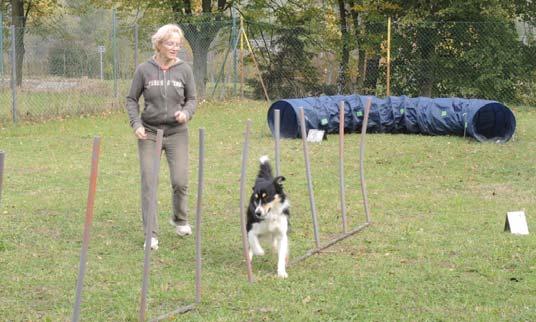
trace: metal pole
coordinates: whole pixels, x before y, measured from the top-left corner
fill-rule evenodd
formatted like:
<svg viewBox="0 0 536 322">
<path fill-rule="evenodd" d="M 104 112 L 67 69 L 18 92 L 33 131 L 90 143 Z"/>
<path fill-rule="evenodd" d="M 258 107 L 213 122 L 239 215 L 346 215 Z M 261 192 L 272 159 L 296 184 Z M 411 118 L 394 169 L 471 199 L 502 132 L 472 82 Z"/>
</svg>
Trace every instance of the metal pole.
<svg viewBox="0 0 536 322">
<path fill-rule="evenodd" d="M 134 53 L 134 68 L 136 69 L 138 65 L 138 49 L 139 27 L 137 23 L 134 26 L 134 40 L 135 44 Z"/>
<path fill-rule="evenodd" d="M 227 60 L 229 52 L 231 49 L 232 48 L 228 48 L 225 54 L 223 62 L 215 82 L 211 95 L 212 99 L 214 96 L 214 94 L 220 81 L 221 79 L 223 83 L 223 91 L 225 88 L 225 78 L 224 73 L 225 67 Z"/>
<path fill-rule="evenodd" d="M 231 11 L 232 13 L 232 29 L 233 51 L 233 94 L 236 98 L 237 94 L 237 62 L 238 59 L 236 50 L 237 50 L 238 43 L 236 21 L 236 8 L 233 7 Z"/>
<path fill-rule="evenodd" d="M 87 202 L 86 213 L 83 235 L 83 241 L 80 256 L 79 272 L 78 276 L 76 292 L 76 297 L 73 311 L 72 322 L 79 321 L 81 300 L 83 284 L 86 268 L 87 257 L 90 235 L 90 230 L 93 218 L 93 214 L 97 180 L 99 156 L 100 154 L 100 138 L 95 136 L 93 143 L 92 159 L 90 177 L 89 189 Z"/>
<path fill-rule="evenodd" d="M 465 113 L 463 113 L 464 121 L 464 126 L 463 137 L 465 140 L 467 128 L 468 127 L 467 116 L 467 112 Z"/>
<path fill-rule="evenodd" d="M 151 240 L 153 227 L 152 226 L 153 217 L 156 216 L 157 208 L 157 188 L 155 188 L 153 196 L 151 196 L 151 204 L 149 208 L 148 218 L 146 222 L 145 239 L 144 262 L 144 267 L 141 294 L 139 317 L 139 321 L 145 321 L 145 315 L 147 307 L 146 301 L 148 289 L 148 284 L 150 264 Z M 158 129 L 157 131 L 156 144 L 153 165 L 153 175 L 155 187 L 158 187 L 158 182 L 160 163 L 160 159 L 163 137 L 163 130 Z"/>
<path fill-rule="evenodd" d="M 344 134 L 345 116 L 344 101 L 341 101 L 339 105 L 339 166 L 340 198 L 341 212 L 343 233 L 347 233 L 347 224 L 345 200 L 345 194 L 344 171 Z"/>
<path fill-rule="evenodd" d="M 11 60 L 12 72 L 11 79 L 12 101 L 12 113 L 13 123 L 17 123 L 17 98 L 16 91 L 17 93 L 16 87 L 17 77 L 16 68 L 17 70 L 16 58 L 17 54 L 16 49 L 16 29 L 15 25 L 11 25 Z"/>
<path fill-rule="evenodd" d="M 232 38 L 234 43 L 233 44 L 233 96 L 236 97 L 237 95 L 237 91 L 236 84 L 238 81 L 238 56 L 236 52 L 236 50 L 238 46 L 238 33 L 236 29 L 236 8 L 232 7 L 234 8 L 230 11 L 233 15 L 233 26 L 232 33 L 233 31 Z"/>
<path fill-rule="evenodd" d="M 243 249 L 243 254 L 246 261 L 247 269 L 248 281 L 253 284 L 253 276 L 252 271 L 251 260 L 249 256 L 249 248 L 247 238 L 246 226 L 245 201 L 245 181 L 248 155 L 249 137 L 250 130 L 251 126 L 251 120 L 247 119 L 246 128 L 244 134 L 244 144 L 243 148 L 242 161 L 240 183 L 240 215 L 241 229 Z"/>
<path fill-rule="evenodd" d="M 243 28 L 243 19 L 244 18 L 240 17 L 240 29 L 239 33 L 240 41 L 240 98 L 243 99 L 244 91 L 243 87 L 244 83 L 244 59 L 243 50 L 244 52 L 243 37 L 244 33 L 242 32 Z"/>
<path fill-rule="evenodd" d="M 266 101 L 270 103 L 270 99 L 268 95 L 267 89 L 262 78 L 262 76 L 259 65 L 257 62 L 256 58 L 249 40 L 246 33 L 245 33 L 244 29 L 242 29 L 242 33 L 249 49 L 255 65 L 258 75 L 260 82 L 264 92 Z"/>
<path fill-rule="evenodd" d="M 116 13 L 116 9 L 113 9 L 112 14 L 112 34 L 113 56 L 113 69 L 114 91 L 114 96 L 116 99 L 118 95 L 117 72 L 118 57 L 117 38 L 117 28 Z"/>
<path fill-rule="evenodd" d="M 202 218 L 201 220 L 202 206 L 202 198 L 204 183 L 204 156 L 205 146 L 204 142 L 205 132 L 204 128 L 199 128 L 199 153 L 198 176 L 198 185 L 196 214 L 195 237 L 195 256 L 196 260 L 195 279 L 195 303 L 185 306 L 179 307 L 172 311 L 152 319 L 152 321 L 157 321 L 168 320 L 178 314 L 182 314 L 192 310 L 200 303 L 201 297 L 201 263 L 202 265 L 201 256 L 201 226 Z"/>
<path fill-rule="evenodd" d="M 172 311 L 157 317 L 157 318 L 151 320 L 152 322 L 159 321 L 168 320 L 168 321 L 174 316 L 178 314 L 182 314 L 188 312 L 192 310 L 196 307 L 196 304 L 191 304 L 186 306 L 180 307 Z"/>
<path fill-rule="evenodd" d="M 391 50 L 391 17 L 388 17 L 388 21 L 387 40 L 387 65 L 386 86 L 386 96 L 390 96 L 390 83 L 391 65 L 390 67 L 391 62 L 391 58 L 390 54 Z"/>
<path fill-rule="evenodd" d="M 199 128 L 199 153 L 198 176 L 197 202 L 196 215 L 195 241 L 196 263 L 196 272 L 195 285 L 196 289 L 195 296 L 195 303 L 199 304 L 201 300 L 201 232 L 201 222 L 202 204 L 202 200 L 204 181 L 204 141 L 205 135 L 204 128 Z"/>
<path fill-rule="evenodd" d="M 0 150 L 0 205 L 1 205 L 2 187 L 3 181 L 4 163 L 5 156 L 5 152 Z"/>
<path fill-rule="evenodd" d="M 366 217 L 366 223 L 370 223 L 369 207 L 366 186 L 364 171 L 364 166 L 365 144 L 365 137 L 367 129 L 369 113 L 370 111 L 372 98 L 369 98 L 366 104 L 365 109 L 365 113 L 362 125 L 360 140 L 360 176 L 361 188 L 363 199 L 364 208 Z"/>
<path fill-rule="evenodd" d="M 294 265 L 299 262 L 315 254 L 319 253 L 337 243 L 349 237 L 354 235 L 370 225 L 370 223 L 365 223 L 355 228 L 349 232 L 338 237 L 332 240 L 326 244 L 322 246 L 315 249 L 310 250 L 303 255 L 297 258 L 293 259 L 293 261 L 288 265 L 290 266 Z"/>
<path fill-rule="evenodd" d="M 276 176 L 279 176 L 281 172 L 280 169 L 280 110 L 275 108 L 274 113 L 274 128 L 275 150 L 275 164 Z"/>
<path fill-rule="evenodd" d="M 0 53 L 2 53 L 2 55 L 0 55 L 0 76 L 2 79 L 3 81 L 4 77 L 4 69 L 3 50 L 3 30 L 4 32 L 3 25 L 3 14 L 4 13 L 0 12 Z"/>
<path fill-rule="evenodd" d="M 299 111 L 301 127 L 301 133 L 303 145 L 304 158 L 305 162 L 309 196 L 313 225 L 316 248 L 320 247 L 319 233 L 316 208 L 315 204 L 313 188 L 311 175 L 310 164 L 308 156 L 308 151 L 306 135 L 304 110 L 300 106 Z"/>
</svg>

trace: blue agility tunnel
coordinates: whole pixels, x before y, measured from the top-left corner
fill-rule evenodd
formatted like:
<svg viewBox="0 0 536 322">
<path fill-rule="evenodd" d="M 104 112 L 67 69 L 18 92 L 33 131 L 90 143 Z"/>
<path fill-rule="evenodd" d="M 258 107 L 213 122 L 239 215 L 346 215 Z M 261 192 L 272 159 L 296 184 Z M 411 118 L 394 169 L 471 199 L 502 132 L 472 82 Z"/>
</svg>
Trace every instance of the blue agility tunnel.
<svg viewBox="0 0 536 322">
<path fill-rule="evenodd" d="M 508 141 L 513 136 L 516 126 L 515 116 L 509 108 L 499 102 L 479 99 L 410 97 L 404 96 L 392 96 L 381 99 L 373 96 L 347 95 L 302 98 L 298 99 L 285 99 L 274 102 L 268 110 L 267 120 L 271 131 L 274 132 L 274 110 L 280 110 L 280 136 L 284 138 L 300 138 L 299 107 L 303 108 L 306 121 L 306 130 L 313 129 L 324 130 L 328 133 L 339 133 L 339 104 L 343 100 L 345 108 L 345 133 L 360 132 L 364 115 L 364 108 L 369 98 L 372 100 L 367 127 L 367 132 L 385 133 L 418 133 L 428 135 L 448 135 L 469 136 L 481 142 L 490 141 L 501 143 Z"/>
</svg>

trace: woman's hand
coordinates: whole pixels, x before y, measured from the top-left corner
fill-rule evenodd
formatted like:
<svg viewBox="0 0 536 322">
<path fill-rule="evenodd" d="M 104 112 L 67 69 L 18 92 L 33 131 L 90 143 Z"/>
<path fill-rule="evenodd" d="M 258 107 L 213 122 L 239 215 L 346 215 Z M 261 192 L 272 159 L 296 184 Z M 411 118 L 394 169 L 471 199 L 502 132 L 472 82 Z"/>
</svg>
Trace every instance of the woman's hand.
<svg viewBox="0 0 536 322">
<path fill-rule="evenodd" d="M 187 117 L 185 113 L 181 111 L 176 111 L 174 115 L 176 120 L 179 124 L 182 124 L 187 122 Z"/>
<path fill-rule="evenodd" d="M 135 135 L 137 138 L 142 140 L 147 139 L 147 135 L 144 127 L 142 125 L 135 130 Z"/>
</svg>

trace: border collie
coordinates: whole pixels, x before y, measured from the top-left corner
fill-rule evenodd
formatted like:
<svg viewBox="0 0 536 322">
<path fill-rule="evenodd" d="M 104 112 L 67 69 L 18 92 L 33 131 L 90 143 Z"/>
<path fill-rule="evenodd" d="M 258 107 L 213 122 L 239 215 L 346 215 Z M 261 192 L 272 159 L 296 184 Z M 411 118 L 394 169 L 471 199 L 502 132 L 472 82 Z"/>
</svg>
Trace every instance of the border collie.
<svg viewBox="0 0 536 322">
<path fill-rule="evenodd" d="M 247 233 L 249 245 L 249 259 L 252 260 L 254 255 L 262 256 L 265 252 L 261 246 L 260 240 L 270 240 L 272 244 L 273 250 L 277 252 L 278 256 L 277 274 L 281 278 L 287 278 L 286 266 L 288 259 L 288 254 L 289 250 L 287 233 L 289 228 L 289 202 L 283 190 L 282 182 L 286 179 L 283 176 L 273 177 L 271 167 L 266 156 L 260 157 L 260 168 L 255 182 L 247 211 Z"/>
</svg>

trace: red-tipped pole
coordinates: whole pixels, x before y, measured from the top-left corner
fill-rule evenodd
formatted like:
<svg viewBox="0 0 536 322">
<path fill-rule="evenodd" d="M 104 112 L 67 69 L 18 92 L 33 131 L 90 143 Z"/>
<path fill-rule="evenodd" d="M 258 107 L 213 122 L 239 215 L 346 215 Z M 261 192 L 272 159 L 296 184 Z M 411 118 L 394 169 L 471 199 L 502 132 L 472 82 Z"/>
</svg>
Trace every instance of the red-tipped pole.
<svg viewBox="0 0 536 322">
<path fill-rule="evenodd" d="M 100 138 L 95 136 L 93 143 L 92 159 L 87 204 L 83 235 L 83 241 L 80 256 L 79 272 L 78 276 L 75 302 L 73 310 L 72 321 L 79 321 L 80 313 L 81 298 L 82 296 L 83 282 L 85 274 L 90 235 L 90 230 L 93 218 L 93 214 L 97 180 L 99 155 L 100 155 Z M 3 157 L 0 156 L 0 164 L 3 163 Z"/>
</svg>

